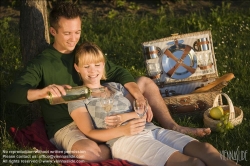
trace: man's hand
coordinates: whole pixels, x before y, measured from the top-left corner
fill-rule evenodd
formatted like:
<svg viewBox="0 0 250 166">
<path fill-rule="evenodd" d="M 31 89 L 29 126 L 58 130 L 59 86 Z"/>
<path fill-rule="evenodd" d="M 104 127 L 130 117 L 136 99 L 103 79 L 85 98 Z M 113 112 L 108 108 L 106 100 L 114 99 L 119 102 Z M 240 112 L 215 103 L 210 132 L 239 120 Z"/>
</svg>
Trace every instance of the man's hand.
<svg viewBox="0 0 250 166">
<path fill-rule="evenodd" d="M 59 97 L 63 95 L 66 95 L 66 93 L 65 89 L 69 89 L 73 88 L 69 85 L 59 85 L 53 84 L 51 85 L 50 85 L 42 89 L 29 89 L 27 95 L 27 97 L 28 101 L 32 102 L 33 101 L 41 99 L 50 99 L 52 97 Z"/>
<path fill-rule="evenodd" d="M 147 113 L 146 111 L 147 119 L 146 117 L 147 122 L 151 122 L 153 118 L 153 114 L 151 108 L 149 104 L 147 104 Z M 144 104 L 146 99 L 143 97 L 144 98 L 140 98 L 136 100 L 138 104 L 139 106 L 141 102 L 142 104 L 140 105 L 143 105 Z"/>
<path fill-rule="evenodd" d="M 41 90 L 45 92 L 46 92 L 47 95 L 46 98 L 55 97 L 59 97 L 63 95 L 66 95 L 66 93 L 65 89 L 69 89 L 73 88 L 69 85 L 59 85 L 53 84 L 51 85 L 50 85 L 46 87 L 43 89 Z"/>
<path fill-rule="evenodd" d="M 146 120 L 148 121 L 146 122 L 151 122 L 153 118 L 153 113 L 149 104 L 148 105 L 148 109 L 146 114 L 147 116 Z"/>
</svg>

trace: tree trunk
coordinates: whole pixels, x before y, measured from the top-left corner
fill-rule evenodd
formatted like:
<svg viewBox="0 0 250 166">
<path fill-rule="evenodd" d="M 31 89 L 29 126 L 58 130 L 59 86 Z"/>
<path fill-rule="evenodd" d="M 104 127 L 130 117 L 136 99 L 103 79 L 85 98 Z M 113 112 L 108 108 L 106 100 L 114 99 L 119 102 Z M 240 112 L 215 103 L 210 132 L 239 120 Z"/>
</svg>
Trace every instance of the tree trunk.
<svg viewBox="0 0 250 166">
<path fill-rule="evenodd" d="M 21 0 L 20 19 L 20 38 L 21 48 L 22 60 L 24 64 L 25 65 L 26 65 L 28 61 L 32 59 L 43 50 L 50 43 L 48 26 L 47 15 L 47 1 L 45 0 Z"/>
<path fill-rule="evenodd" d="M 21 2 L 20 17 L 20 38 L 21 48 L 22 60 L 24 65 L 27 65 L 27 63 L 40 53 L 47 47 L 50 42 L 48 26 L 47 15 L 47 1 L 45 0 L 22 0 Z M 41 116 L 40 107 L 39 103 L 36 101 L 29 105 L 28 110 L 30 110 L 30 115 L 33 120 L 34 120 Z"/>
</svg>

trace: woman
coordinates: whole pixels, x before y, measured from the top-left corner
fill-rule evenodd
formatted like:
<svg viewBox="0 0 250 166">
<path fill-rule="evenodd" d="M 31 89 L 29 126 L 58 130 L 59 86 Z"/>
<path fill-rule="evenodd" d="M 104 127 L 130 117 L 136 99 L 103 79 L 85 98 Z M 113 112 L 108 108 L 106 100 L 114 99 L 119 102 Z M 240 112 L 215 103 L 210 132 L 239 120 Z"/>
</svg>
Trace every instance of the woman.
<svg viewBox="0 0 250 166">
<path fill-rule="evenodd" d="M 108 95 L 112 90 L 114 93 L 114 105 L 111 113 L 112 115 L 105 118 L 106 114 L 101 105 L 99 96 L 101 96 L 102 92 L 93 94 L 93 96 L 86 100 L 69 102 L 68 106 L 69 112 L 74 121 L 72 125 L 79 128 L 85 135 L 97 143 L 102 142 L 106 142 L 110 147 L 114 158 L 123 159 L 135 164 L 156 166 L 164 165 L 168 166 L 191 165 L 212 166 L 219 165 L 231 165 L 236 164 L 232 161 L 228 160 L 222 160 L 219 152 L 211 145 L 207 143 L 202 143 L 191 137 L 175 131 L 163 129 L 163 128 L 156 126 L 152 123 L 146 123 L 146 117 L 142 118 L 138 118 L 138 116 L 132 109 L 133 98 L 126 90 L 123 86 L 117 83 L 108 83 L 101 85 L 101 80 L 105 80 L 105 58 L 99 47 L 92 43 L 85 43 L 77 48 L 74 67 L 79 74 L 86 87 L 93 88 L 99 88 L 103 86 L 108 88 L 106 92 Z M 104 119 L 108 126 L 117 126 L 112 128 L 105 128 L 104 123 Z"/>
</svg>

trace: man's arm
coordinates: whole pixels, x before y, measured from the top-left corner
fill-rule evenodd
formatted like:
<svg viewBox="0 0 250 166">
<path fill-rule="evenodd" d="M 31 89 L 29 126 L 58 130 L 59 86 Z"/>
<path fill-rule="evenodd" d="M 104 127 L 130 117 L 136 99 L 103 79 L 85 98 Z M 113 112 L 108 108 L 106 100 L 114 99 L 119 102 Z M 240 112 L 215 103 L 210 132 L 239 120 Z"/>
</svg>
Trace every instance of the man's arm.
<svg viewBox="0 0 250 166">
<path fill-rule="evenodd" d="M 27 98 L 29 102 L 30 102 L 41 99 L 48 99 L 50 97 L 59 97 L 63 95 L 66 95 L 66 93 L 65 89 L 69 89 L 72 88 L 71 86 L 67 85 L 59 85 L 54 84 L 50 85 L 45 87 L 46 88 L 40 89 L 29 89 L 27 93 Z"/>
<path fill-rule="evenodd" d="M 129 82 L 135 82 L 135 80 L 131 73 L 129 71 L 122 67 L 113 63 L 112 62 L 107 60 L 105 64 L 105 68 L 107 77 L 107 82 L 115 82 L 119 83 L 123 85 Z"/>
<path fill-rule="evenodd" d="M 8 90 L 7 97 L 7 101 L 14 103 L 21 104 L 28 104 L 32 101 L 29 101 L 27 97 L 29 89 L 34 89 L 38 86 L 41 79 L 39 76 L 41 72 L 41 70 L 39 66 L 33 63 L 31 63 L 25 68 L 24 68 L 20 75 L 10 86 Z"/>
<path fill-rule="evenodd" d="M 140 100 L 144 100 L 144 97 L 140 90 L 138 86 L 135 82 L 129 82 L 125 84 L 124 85 L 124 86 L 131 94 L 135 99 Z"/>
<path fill-rule="evenodd" d="M 127 70 L 120 66 L 116 65 L 113 63 L 109 61 L 106 61 L 105 67 L 106 67 L 107 80 L 105 81 L 110 82 L 116 82 L 122 84 L 132 95 L 135 99 L 144 99 L 144 98 L 138 86 L 135 82 L 135 80 L 131 73 Z"/>
<path fill-rule="evenodd" d="M 21 104 L 28 104 L 33 101 L 41 99 L 47 98 L 49 93 L 53 96 L 61 96 L 61 94 L 65 94 L 64 88 L 70 88 L 76 84 L 79 78 L 76 71 L 74 70 L 73 63 L 73 55 L 68 58 L 69 63 L 65 65 L 61 63 L 59 58 L 54 63 L 55 58 L 54 53 L 52 49 L 48 49 L 48 50 L 37 56 L 31 61 L 27 65 L 9 88 L 8 90 L 7 101 L 14 103 Z M 62 84 L 69 84 L 72 86 L 67 86 Z M 72 60 L 72 66 L 70 66 Z"/>
<path fill-rule="evenodd" d="M 116 65 L 113 63 L 109 61 L 106 61 L 105 67 L 107 76 L 107 82 L 117 82 L 122 84 L 130 93 L 134 98 L 138 100 L 143 102 L 145 97 L 143 95 L 135 81 L 134 77 L 125 69 L 120 66 Z M 149 106 L 147 114 L 147 121 L 149 122 L 152 120 L 153 116 L 153 114 L 150 106 Z"/>
</svg>

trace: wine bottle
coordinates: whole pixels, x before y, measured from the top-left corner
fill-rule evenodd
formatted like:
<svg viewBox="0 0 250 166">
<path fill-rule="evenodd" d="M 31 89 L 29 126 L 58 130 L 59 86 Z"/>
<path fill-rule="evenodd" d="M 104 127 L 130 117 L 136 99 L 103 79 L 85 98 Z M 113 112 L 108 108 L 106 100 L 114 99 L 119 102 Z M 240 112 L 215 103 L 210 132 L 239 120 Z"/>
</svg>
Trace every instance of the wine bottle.
<svg viewBox="0 0 250 166">
<path fill-rule="evenodd" d="M 103 92 L 105 91 L 105 87 L 95 88 L 93 88 L 91 89 L 85 86 L 76 86 L 78 87 L 73 87 L 70 89 L 65 89 L 66 93 L 67 94 L 59 97 L 53 97 L 51 94 L 49 97 L 49 103 L 52 105 L 60 104 L 64 103 L 68 103 L 69 101 L 80 100 L 84 100 L 90 97 L 92 93 Z"/>
</svg>

